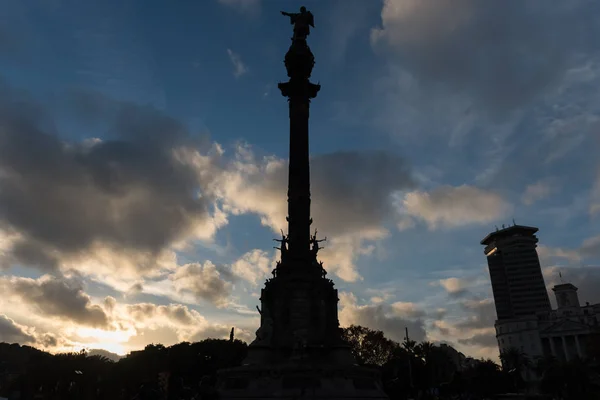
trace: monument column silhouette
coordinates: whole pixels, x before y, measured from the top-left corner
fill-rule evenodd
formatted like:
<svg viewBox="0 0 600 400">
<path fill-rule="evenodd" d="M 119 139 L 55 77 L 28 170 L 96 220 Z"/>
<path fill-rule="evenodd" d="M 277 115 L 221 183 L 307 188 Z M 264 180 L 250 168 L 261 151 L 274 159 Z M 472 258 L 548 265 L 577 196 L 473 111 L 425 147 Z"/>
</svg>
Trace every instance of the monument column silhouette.
<svg viewBox="0 0 600 400">
<path fill-rule="evenodd" d="M 309 116 L 310 104 L 320 90 L 320 85 L 309 82 L 315 60 L 306 40 L 314 23 L 313 15 L 302 6 L 300 13 L 281 13 L 289 17 L 294 27 L 292 43 L 284 59 L 289 80 L 278 85 L 282 95 L 289 100 L 289 167 L 287 200 L 288 204 L 288 234 L 282 233 L 280 244 L 281 258 L 261 292 L 260 327 L 256 333 L 256 338 L 248 347 L 248 355 L 241 367 L 220 371 L 218 389 L 222 398 L 240 400 L 259 399 L 286 399 L 300 397 L 307 393 L 318 399 L 360 399 L 381 400 L 387 398 L 383 392 L 377 371 L 357 366 L 348 344 L 343 341 L 338 319 L 338 293 L 317 256 L 320 246 L 316 231 L 311 237 L 309 139 Z"/>
<path fill-rule="evenodd" d="M 313 84 L 309 80 L 314 64 L 314 57 L 306 41 L 306 36 L 295 35 L 293 42 L 285 57 L 285 64 L 290 81 L 278 84 L 283 96 L 288 97 L 289 107 L 290 131 L 289 156 L 288 192 L 288 218 L 289 250 L 291 259 L 309 260 L 310 232 L 310 226 L 312 222 L 310 214 L 310 177 L 309 154 L 309 120 L 310 102 L 317 94 L 321 86 Z M 297 18 L 295 23 L 300 23 Z"/>
</svg>

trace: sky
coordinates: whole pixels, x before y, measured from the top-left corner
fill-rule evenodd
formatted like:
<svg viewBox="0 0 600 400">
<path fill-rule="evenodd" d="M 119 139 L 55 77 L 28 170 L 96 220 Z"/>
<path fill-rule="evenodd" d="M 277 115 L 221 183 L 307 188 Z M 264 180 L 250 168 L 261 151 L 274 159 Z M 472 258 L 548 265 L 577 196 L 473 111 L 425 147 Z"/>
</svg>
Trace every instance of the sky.
<svg viewBox="0 0 600 400">
<path fill-rule="evenodd" d="M 468 356 L 497 358 L 492 293 L 481 239 L 496 228 L 514 223 L 539 227 L 539 253 L 548 288 L 558 282 L 558 273 L 578 287 L 581 302 L 600 302 L 600 67 L 600 3 L 594 0 L 485 2 L 472 0 L 340 0 L 336 1 L 212 0 L 108 0 L 101 2 L 66 0 L 1 1 L 0 27 L 0 292 L 0 340 L 32 345 L 52 352 L 99 348 L 122 355 L 151 343 L 171 344 L 227 336 L 232 326 L 241 340 L 252 341 L 258 326 L 259 293 L 277 258 L 273 240 L 285 226 L 289 118 L 286 99 L 278 92 L 277 83 L 287 79 L 283 61 L 293 29 L 280 10 L 297 11 L 304 4 L 316 15 L 309 42 L 317 61 L 311 78 L 323 86 L 311 105 L 310 130 L 313 226 L 328 239 L 319 255 L 339 291 L 339 318 L 342 325 L 358 324 L 381 330 L 392 339 L 401 341 L 407 326 L 411 339 L 450 343 Z"/>
</svg>

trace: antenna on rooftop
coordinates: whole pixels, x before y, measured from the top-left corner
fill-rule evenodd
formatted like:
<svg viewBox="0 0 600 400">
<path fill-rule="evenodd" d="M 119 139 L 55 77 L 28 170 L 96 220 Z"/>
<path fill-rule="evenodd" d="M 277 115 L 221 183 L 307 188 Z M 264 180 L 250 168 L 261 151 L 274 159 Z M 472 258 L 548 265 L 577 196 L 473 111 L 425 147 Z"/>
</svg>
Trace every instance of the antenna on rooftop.
<svg viewBox="0 0 600 400">
<path fill-rule="evenodd" d="M 500 230 L 499 229 L 497 225 L 495 225 L 495 226 L 496 231 Z"/>
<path fill-rule="evenodd" d="M 514 218 L 512 219 L 513 225 L 514 226 L 516 226 L 516 223 Z"/>
<path fill-rule="evenodd" d="M 502 229 L 505 229 L 505 224 L 502 224 Z"/>
</svg>

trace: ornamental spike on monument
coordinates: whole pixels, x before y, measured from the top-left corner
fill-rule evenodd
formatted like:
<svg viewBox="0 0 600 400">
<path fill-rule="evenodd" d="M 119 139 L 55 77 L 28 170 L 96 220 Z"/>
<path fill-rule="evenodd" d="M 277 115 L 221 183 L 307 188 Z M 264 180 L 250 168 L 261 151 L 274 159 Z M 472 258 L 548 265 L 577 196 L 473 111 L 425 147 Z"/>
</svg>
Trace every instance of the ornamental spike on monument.
<svg viewBox="0 0 600 400">
<path fill-rule="evenodd" d="M 317 239 L 317 230 L 311 236 L 309 140 L 309 102 L 317 96 L 321 86 L 310 82 L 315 60 L 307 42 L 311 27 L 314 27 L 314 15 L 302 6 L 299 13 L 280 12 L 294 25 L 291 45 L 285 56 L 285 65 L 289 80 L 278 85 L 283 96 L 288 98 L 290 126 L 288 193 L 288 233 L 277 239 L 281 257 L 261 292 L 261 307 L 256 306 L 260 316 L 260 327 L 256 333 L 256 338 L 248 347 L 248 355 L 242 366 L 219 371 L 217 389 L 221 399 L 288 399 L 306 396 L 317 399 L 387 399 L 382 389 L 378 370 L 357 366 L 350 348 L 344 341 L 338 319 L 338 293 L 332 280 L 327 278 L 323 263 L 318 261 L 319 244 L 326 239 Z"/>
</svg>

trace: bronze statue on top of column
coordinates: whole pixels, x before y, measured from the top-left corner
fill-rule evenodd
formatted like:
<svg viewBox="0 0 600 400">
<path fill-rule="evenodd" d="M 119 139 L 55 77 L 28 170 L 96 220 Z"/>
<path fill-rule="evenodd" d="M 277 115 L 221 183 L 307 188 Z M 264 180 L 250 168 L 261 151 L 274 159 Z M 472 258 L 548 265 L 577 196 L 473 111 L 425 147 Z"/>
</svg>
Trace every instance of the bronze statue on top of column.
<svg viewBox="0 0 600 400">
<path fill-rule="evenodd" d="M 306 39 L 310 32 L 310 28 L 314 26 L 314 15 L 304 7 L 301 8 L 299 13 L 290 13 L 282 11 L 282 15 L 290 17 L 291 24 L 294 25 L 292 43 L 285 57 L 285 65 L 288 73 L 288 77 L 293 81 L 304 81 L 309 79 L 314 65 L 314 57 L 307 43 Z M 314 98 L 319 89 L 319 85 L 310 84 L 310 85 L 295 86 L 294 90 L 287 84 L 280 84 L 279 86 L 284 96 L 289 97 L 294 94 L 308 97 L 309 98 Z"/>
<path fill-rule="evenodd" d="M 282 15 L 290 17 L 290 21 L 294 26 L 294 35 L 292 39 L 294 41 L 300 40 L 305 41 L 307 36 L 310 34 L 310 27 L 314 27 L 314 15 L 303 6 L 300 9 L 300 13 L 289 13 L 284 11 L 280 11 Z"/>
</svg>

